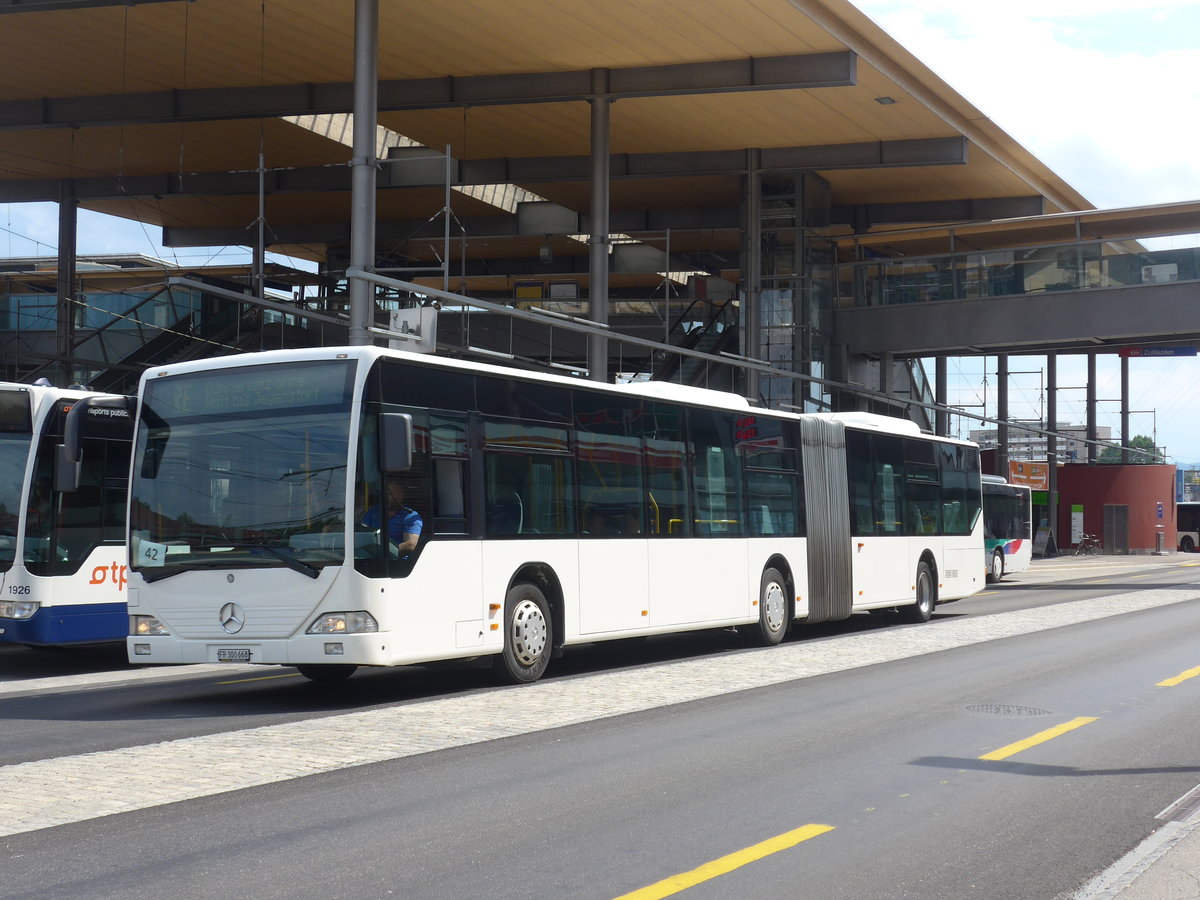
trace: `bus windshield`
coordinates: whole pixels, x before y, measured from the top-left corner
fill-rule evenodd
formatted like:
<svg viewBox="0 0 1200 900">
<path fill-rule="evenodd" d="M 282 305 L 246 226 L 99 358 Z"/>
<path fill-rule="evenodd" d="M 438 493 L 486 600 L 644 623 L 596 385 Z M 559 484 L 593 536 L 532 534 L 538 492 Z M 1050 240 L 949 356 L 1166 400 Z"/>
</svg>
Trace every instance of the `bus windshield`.
<svg viewBox="0 0 1200 900">
<path fill-rule="evenodd" d="M 349 361 L 324 361 L 298 364 L 284 363 L 251 369 L 228 368 L 192 375 L 176 375 L 147 382 L 138 428 L 130 507 L 131 565 L 151 580 L 195 568 L 288 567 L 314 578 L 322 566 L 343 562 L 352 365 Z"/>
<path fill-rule="evenodd" d="M 9 569 L 14 562 L 22 486 L 24 481 L 31 437 L 27 434 L 0 434 L 0 572 Z"/>
<path fill-rule="evenodd" d="M 1029 504 L 1029 495 L 1028 490 L 1013 486 L 985 483 L 983 488 L 985 538 L 989 540 L 1031 539 L 1032 535 L 1032 527 Z"/>
</svg>

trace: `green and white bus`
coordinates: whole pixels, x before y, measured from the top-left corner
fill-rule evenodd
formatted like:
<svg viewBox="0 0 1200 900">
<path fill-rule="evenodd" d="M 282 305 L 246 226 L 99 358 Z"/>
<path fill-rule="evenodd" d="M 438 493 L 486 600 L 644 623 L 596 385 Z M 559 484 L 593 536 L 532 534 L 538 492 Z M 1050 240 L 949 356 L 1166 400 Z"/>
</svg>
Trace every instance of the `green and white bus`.
<svg viewBox="0 0 1200 900">
<path fill-rule="evenodd" d="M 988 572 L 987 580 L 992 583 L 1000 581 L 1005 575 L 1023 571 L 1031 565 L 1033 540 L 1032 523 L 1031 490 L 1026 486 L 1010 484 L 1001 476 L 983 475 L 982 483 L 985 556 Z"/>
</svg>

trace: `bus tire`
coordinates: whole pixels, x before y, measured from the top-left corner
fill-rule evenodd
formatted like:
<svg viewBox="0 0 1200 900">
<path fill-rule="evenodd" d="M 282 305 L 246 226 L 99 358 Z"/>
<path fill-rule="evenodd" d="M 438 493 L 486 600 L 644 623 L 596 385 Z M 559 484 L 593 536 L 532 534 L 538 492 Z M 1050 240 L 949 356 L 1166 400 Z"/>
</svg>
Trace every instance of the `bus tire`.
<svg viewBox="0 0 1200 900">
<path fill-rule="evenodd" d="M 504 647 L 496 662 L 496 670 L 505 680 L 514 683 L 530 683 L 538 680 L 546 670 L 551 656 L 553 628 L 548 604 L 542 591 L 535 584 L 524 583 L 513 586 L 508 592 L 505 601 Z"/>
<path fill-rule="evenodd" d="M 993 553 L 989 563 L 989 567 L 986 579 L 988 583 L 997 583 L 1003 578 L 1004 572 L 1004 559 L 1001 551 L 997 548 Z"/>
<path fill-rule="evenodd" d="M 1196 548 L 1195 544 L 1191 536 L 1184 536 L 1180 542 L 1180 548 L 1182 552 L 1189 553 L 1195 552 Z"/>
<path fill-rule="evenodd" d="M 754 642 L 763 646 L 771 646 L 779 644 L 787 631 L 788 619 L 788 582 L 776 568 L 770 567 L 764 570 L 760 583 L 759 612 L 758 628 L 752 632 Z"/>
<path fill-rule="evenodd" d="M 900 615 L 902 620 L 909 623 L 921 623 L 926 622 L 931 618 L 933 610 L 936 604 L 936 591 L 931 568 L 928 563 L 923 560 L 917 566 L 915 588 L 916 600 L 914 604 L 900 607 Z"/>
<path fill-rule="evenodd" d="M 305 664 L 295 666 L 300 674 L 311 681 L 319 683 L 333 683 L 345 680 L 356 670 L 357 666 L 350 664 Z"/>
</svg>

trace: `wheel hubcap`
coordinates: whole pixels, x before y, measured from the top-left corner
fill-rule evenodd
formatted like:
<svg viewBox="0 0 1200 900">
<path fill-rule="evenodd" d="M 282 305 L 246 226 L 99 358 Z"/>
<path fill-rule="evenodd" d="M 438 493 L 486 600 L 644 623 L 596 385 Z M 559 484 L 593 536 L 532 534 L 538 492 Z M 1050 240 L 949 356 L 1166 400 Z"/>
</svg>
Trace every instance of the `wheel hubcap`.
<svg viewBox="0 0 1200 900">
<path fill-rule="evenodd" d="M 528 667 L 537 663 L 545 649 L 548 636 L 547 621 L 537 603 L 527 600 L 519 602 L 514 612 L 512 628 L 512 645 L 514 658 L 522 665 Z"/>
<path fill-rule="evenodd" d="M 778 631 L 783 627 L 786 605 L 782 588 L 778 583 L 772 582 L 766 588 L 762 602 L 766 626 L 773 633 Z"/>
<path fill-rule="evenodd" d="M 917 588 L 917 602 L 920 608 L 924 610 L 931 607 L 931 596 L 930 581 L 928 576 L 923 572 L 919 579 Z"/>
</svg>

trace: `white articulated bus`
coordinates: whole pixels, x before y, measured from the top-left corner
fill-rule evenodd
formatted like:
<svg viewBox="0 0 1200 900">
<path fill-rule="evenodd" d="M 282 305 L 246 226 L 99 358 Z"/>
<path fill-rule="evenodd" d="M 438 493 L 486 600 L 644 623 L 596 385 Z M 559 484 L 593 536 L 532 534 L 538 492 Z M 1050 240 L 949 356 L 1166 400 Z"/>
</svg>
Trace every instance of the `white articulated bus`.
<svg viewBox="0 0 1200 900">
<path fill-rule="evenodd" d="M 1001 476 L 983 475 L 982 480 L 983 514 L 985 542 L 985 557 L 989 582 L 999 582 L 1004 575 L 1023 571 L 1031 566 L 1033 545 L 1031 491 L 1027 486 L 1010 484 Z"/>
<path fill-rule="evenodd" d="M 124 640 L 129 633 L 125 599 L 126 561 L 124 517 L 133 425 L 132 398 L 74 390 L 7 383 L 0 384 L 0 642 L 40 646 Z M 65 458 L 60 447 L 70 444 L 74 455 Z"/>
<path fill-rule="evenodd" d="M 293 665 L 311 679 L 339 679 L 360 665 L 383 666 L 493 655 L 499 674 L 518 683 L 540 678 L 552 655 L 570 644 L 736 625 L 766 644 L 778 643 L 793 623 L 842 619 L 859 610 L 895 612 L 911 622 L 928 620 L 936 604 L 976 593 L 984 582 L 979 459 L 975 444 L 923 436 L 912 423 L 870 415 L 796 415 L 753 408 L 736 395 L 655 383 L 611 385 L 367 347 L 262 352 L 149 369 L 140 385 L 129 516 L 131 551 L 129 656 L 134 663 L 244 662 Z M 379 512 L 385 497 L 400 508 Z"/>
</svg>

